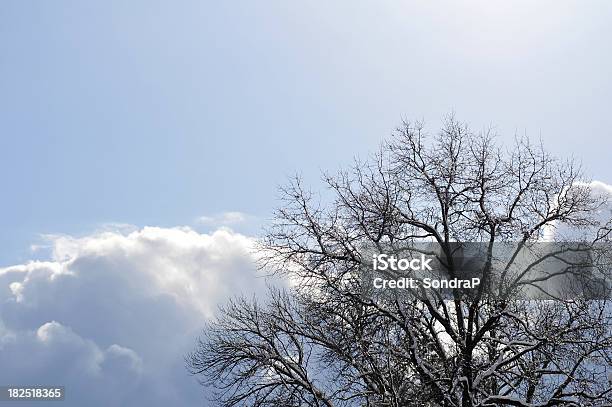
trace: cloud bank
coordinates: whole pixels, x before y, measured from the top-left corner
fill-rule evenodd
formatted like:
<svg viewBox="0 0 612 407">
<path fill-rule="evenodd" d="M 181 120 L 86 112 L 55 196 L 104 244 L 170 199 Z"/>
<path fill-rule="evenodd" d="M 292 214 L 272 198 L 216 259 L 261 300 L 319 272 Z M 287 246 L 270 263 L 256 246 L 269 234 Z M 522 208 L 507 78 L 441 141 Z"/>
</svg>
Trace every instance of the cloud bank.
<svg viewBox="0 0 612 407">
<path fill-rule="evenodd" d="M 147 227 L 133 231 L 107 231 L 84 237 L 56 236 L 51 238 L 52 254 L 48 261 L 36 261 L 0 269 L 0 382 L 12 385 L 66 385 L 66 406 L 127 406 L 205 405 L 203 390 L 185 370 L 183 356 L 190 350 L 206 319 L 212 316 L 217 306 L 236 294 L 256 294 L 265 288 L 265 279 L 254 269 L 253 239 L 226 229 L 203 235 L 188 228 L 167 228 Z"/>
<path fill-rule="evenodd" d="M 129 227 L 119 225 L 85 237 L 48 236 L 51 253 L 47 261 L 34 261 L 0 269 L 0 383 L 14 385 L 53 385 L 66 387 L 66 406 L 131 406 L 206 405 L 205 392 L 185 370 L 183 357 L 191 349 L 205 321 L 213 315 L 217 306 L 233 295 L 258 295 L 265 291 L 266 280 L 256 270 L 254 263 L 253 239 L 224 227 L 210 233 L 199 233 L 190 228 Z M 601 207 L 595 217 L 604 222 L 612 216 L 612 186 L 594 181 L 591 185 L 595 196 L 608 199 L 608 204 Z M 243 214 L 232 213 L 199 220 L 208 224 L 227 224 L 244 222 Z M 550 230 L 549 238 L 575 232 L 558 227 Z M 22 402 L 2 404 L 21 406 Z"/>
</svg>

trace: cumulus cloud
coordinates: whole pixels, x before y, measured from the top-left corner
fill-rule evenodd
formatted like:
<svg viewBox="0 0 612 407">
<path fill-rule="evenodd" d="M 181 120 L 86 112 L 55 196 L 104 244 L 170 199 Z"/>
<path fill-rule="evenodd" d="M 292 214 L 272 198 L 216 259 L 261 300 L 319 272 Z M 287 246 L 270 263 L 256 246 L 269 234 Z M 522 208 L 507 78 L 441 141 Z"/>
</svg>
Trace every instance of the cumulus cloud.
<svg viewBox="0 0 612 407">
<path fill-rule="evenodd" d="M 609 223 L 612 219 L 612 185 L 599 181 L 592 181 L 588 183 L 579 183 L 578 186 L 588 186 L 590 190 L 593 199 L 601 204 L 592 214 L 593 225 L 589 227 L 573 227 L 565 224 L 555 223 L 545 229 L 543 239 L 547 241 L 563 240 L 567 241 L 575 239 L 579 240 L 583 238 L 593 238 L 599 229 Z"/>
<path fill-rule="evenodd" d="M 25 385 L 42 384 L 66 386 L 66 406 L 134 406 L 203 405 L 202 389 L 184 368 L 183 356 L 190 350 L 206 319 L 213 315 L 217 305 L 238 294 L 252 295 L 264 291 L 266 282 L 254 266 L 253 239 L 226 229 L 202 235 L 189 228 L 166 228 L 147 227 L 131 231 L 103 231 L 86 237 L 49 236 L 53 254 L 45 261 L 34 261 L 0 269 L 0 383 Z"/>
</svg>

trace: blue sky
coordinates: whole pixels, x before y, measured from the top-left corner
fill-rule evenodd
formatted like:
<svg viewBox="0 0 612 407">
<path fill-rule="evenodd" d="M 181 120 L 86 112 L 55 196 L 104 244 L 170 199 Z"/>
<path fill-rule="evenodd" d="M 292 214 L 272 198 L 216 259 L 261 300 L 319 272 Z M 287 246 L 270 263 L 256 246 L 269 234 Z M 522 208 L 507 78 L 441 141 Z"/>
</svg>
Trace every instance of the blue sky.
<svg viewBox="0 0 612 407">
<path fill-rule="evenodd" d="M 285 2 L 35 1 L 19 0 L 0 3 L 0 175 L 3 188 L 0 223 L 0 262 L 6 264 L 29 257 L 29 246 L 39 233 L 83 233 L 105 222 L 166 225 L 189 224 L 198 216 L 230 210 L 266 217 L 275 205 L 275 187 L 296 170 L 314 181 L 322 169 L 335 169 L 358 154 L 370 153 L 403 118 L 426 120 L 434 131 L 443 115 L 451 111 L 477 129 L 493 124 L 502 135 L 510 137 L 516 132 L 539 137 L 555 152 L 581 157 L 592 176 L 610 183 L 612 174 L 607 161 L 612 144 L 609 99 L 611 92 L 612 53 L 610 49 L 612 6 L 609 2 L 407 2 Z"/>
<path fill-rule="evenodd" d="M 177 382 L 183 383 L 181 355 L 207 309 L 228 296 L 229 288 L 216 298 L 206 288 L 234 284 L 218 273 L 241 276 L 250 255 L 246 249 L 234 253 L 231 248 L 249 246 L 250 237 L 214 229 L 225 223 L 252 237 L 278 203 L 276 188 L 297 171 L 316 189 L 321 170 L 334 170 L 373 151 L 403 119 L 424 119 L 433 133 L 449 111 L 478 130 L 492 125 L 506 143 L 517 133 L 541 139 L 552 153 L 582 159 L 587 175 L 611 185 L 612 117 L 610 110 L 612 59 L 612 3 L 608 1 L 483 1 L 337 1 L 333 2 L 241 1 L 51 1 L 7 0 L 0 2 L 0 246 L 0 283 L 8 284 L 0 292 L 0 338 L 13 338 L 14 355 L 36 351 L 49 357 L 49 365 L 36 367 L 41 375 L 53 369 L 52 361 L 70 354 L 49 346 L 53 338 L 78 348 L 94 376 L 123 367 L 114 358 L 130 361 L 143 387 L 164 379 L 147 375 L 147 366 L 168 366 L 145 348 L 132 338 L 99 334 L 82 315 L 67 312 L 82 306 L 67 269 L 86 281 L 110 287 L 125 277 L 100 272 L 117 263 L 134 275 L 133 287 L 153 278 L 152 292 L 129 301 L 123 297 L 111 301 L 136 310 L 167 304 L 166 315 L 184 315 L 175 328 L 186 339 L 174 348 L 177 364 L 167 370 Z M 143 253 L 176 273 L 176 280 L 150 274 L 139 266 Z M 186 305 L 175 298 L 187 296 L 178 280 L 205 293 L 206 305 Z M 103 291 L 89 311 L 106 315 L 97 322 L 114 327 Z M 164 401 L 182 404 L 199 398 L 199 388 L 191 383 L 187 395 Z M 56 303 L 41 296 L 48 283 L 63 300 Z M 103 401 L 102 405 L 120 405 L 136 397 L 134 393 L 117 402 Z M 123 224 L 122 230 L 99 234 L 108 225 Z M 46 245 L 53 251 L 32 251 L 32 245 Z M 203 234 L 194 235 L 176 227 L 189 226 Z M 66 373 L 66 380 L 76 388 L 78 380 Z M 16 319 L 29 303 L 27 318 Z M 225 213 L 240 212 L 247 222 Z M 225 253 L 221 266 L 212 260 Z M 191 261 L 186 263 L 176 256 L 177 251 Z M 193 267 L 205 263 L 204 271 Z"/>
</svg>

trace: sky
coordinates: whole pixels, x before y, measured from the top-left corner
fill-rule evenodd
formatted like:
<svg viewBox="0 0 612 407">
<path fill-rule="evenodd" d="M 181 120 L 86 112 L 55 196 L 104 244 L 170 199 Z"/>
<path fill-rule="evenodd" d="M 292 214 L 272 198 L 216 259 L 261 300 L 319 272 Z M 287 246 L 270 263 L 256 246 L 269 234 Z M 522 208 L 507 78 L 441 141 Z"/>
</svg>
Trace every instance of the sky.
<svg viewBox="0 0 612 407">
<path fill-rule="evenodd" d="M 114 401 L 104 400 L 101 405 L 126 405 L 141 390 L 165 381 L 170 392 L 158 405 L 198 403 L 200 388 L 183 372 L 182 355 L 201 323 L 232 290 L 216 295 L 217 288 L 254 277 L 249 246 L 278 204 L 277 188 L 296 172 L 316 189 L 322 170 L 333 171 L 374 151 L 402 120 L 424 120 L 433 134 L 449 112 L 478 131 L 491 126 L 506 143 L 518 134 L 541 140 L 552 153 L 581 160 L 588 177 L 612 185 L 612 117 L 610 110 L 612 59 L 612 4 L 608 1 L 333 1 L 288 2 L 284 1 L 47 1 L 7 0 L 0 2 L 0 276 L 0 359 L 11 367 L 18 356 L 40 351 L 40 365 L 24 365 L 11 376 L 25 382 L 34 366 L 43 379 L 64 356 L 77 352 L 62 377 L 75 388 L 84 377 L 110 385 L 118 370 L 133 387 Z M 151 305 L 175 322 L 176 340 L 165 355 L 150 351 L 164 342 L 163 335 L 147 339 L 138 335 L 153 328 L 145 310 Z M 176 271 L 176 281 L 141 266 L 146 257 Z M 79 401 L 92 403 L 99 394 L 82 391 Z M 138 320 L 131 336 L 120 331 Z M 137 291 L 144 281 L 152 281 L 150 291 Z M 91 297 L 87 312 L 82 311 L 82 302 Z"/>
</svg>

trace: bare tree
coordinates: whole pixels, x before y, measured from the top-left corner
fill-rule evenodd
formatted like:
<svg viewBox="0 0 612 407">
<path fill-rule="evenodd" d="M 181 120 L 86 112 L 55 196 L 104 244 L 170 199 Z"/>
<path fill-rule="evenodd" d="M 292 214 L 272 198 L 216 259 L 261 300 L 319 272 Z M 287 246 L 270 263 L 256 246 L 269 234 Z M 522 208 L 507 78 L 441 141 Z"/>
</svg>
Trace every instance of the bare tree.
<svg viewBox="0 0 612 407">
<path fill-rule="evenodd" d="M 217 390 L 216 399 L 222 406 L 483 406 L 612 406 L 611 368 L 612 362 L 611 310 L 605 277 L 603 295 L 590 296 L 578 291 L 569 297 L 551 293 L 544 283 L 560 275 L 584 276 L 586 268 L 592 277 L 593 261 L 586 265 L 562 256 L 568 251 L 585 250 L 591 260 L 597 256 L 600 273 L 607 273 L 609 252 L 596 246 L 609 240 L 610 224 L 603 225 L 594 217 L 603 202 L 594 198 L 576 163 L 553 158 L 540 146 L 519 138 L 509 152 L 499 148 L 490 132 L 474 134 L 464 125 L 449 117 L 438 136 L 427 138 L 421 124 L 404 123 L 371 162 L 358 162 L 351 170 L 324 177 L 330 193 L 323 197 L 306 190 L 298 178 L 283 190 L 284 204 L 262 244 L 262 268 L 286 275 L 293 285 L 290 290 L 271 289 L 266 304 L 240 298 L 228 304 L 206 328 L 194 352 L 186 358 L 190 371 Z M 382 294 L 374 292 L 364 271 L 372 268 L 371 252 L 406 252 L 425 242 L 440 247 L 436 255 L 451 278 L 461 274 L 455 249 L 468 242 L 478 242 L 485 252 L 475 272 L 483 283 L 473 290 L 409 290 Z M 530 257 L 528 264 L 519 262 L 520 252 L 534 246 L 561 225 L 592 233 L 576 244 Z M 535 275 L 530 271 L 551 257 L 562 264 L 561 270 Z M 500 266 L 494 247 L 504 243 L 513 248 Z M 522 287 L 536 289 L 547 295 L 537 300 L 520 295 Z M 568 287 L 578 279 L 563 280 Z"/>
</svg>

